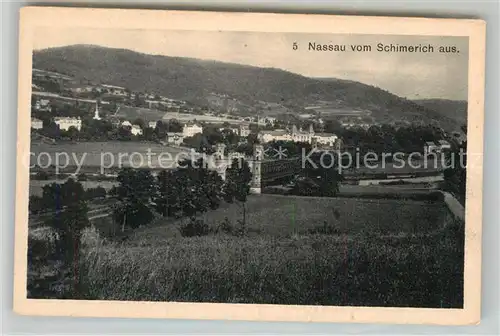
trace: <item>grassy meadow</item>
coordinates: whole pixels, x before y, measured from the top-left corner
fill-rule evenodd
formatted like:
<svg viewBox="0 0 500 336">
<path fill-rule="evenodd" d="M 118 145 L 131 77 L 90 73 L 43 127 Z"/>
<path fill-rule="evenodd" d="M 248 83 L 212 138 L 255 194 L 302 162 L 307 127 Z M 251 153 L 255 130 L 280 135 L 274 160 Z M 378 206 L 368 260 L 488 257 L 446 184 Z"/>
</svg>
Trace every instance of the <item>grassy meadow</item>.
<svg viewBox="0 0 500 336">
<path fill-rule="evenodd" d="M 249 236 L 270 236 L 279 238 L 299 234 L 307 234 L 313 229 L 326 223 L 335 226 L 338 232 L 342 234 L 352 234 L 362 232 L 368 232 L 375 234 L 423 233 L 436 229 L 443 220 L 446 213 L 444 205 L 439 203 L 430 204 L 420 201 L 389 199 L 333 198 L 270 195 L 250 195 L 246 205 L 246 224 Z M 182 220 L 178 220 L 159 218 L 147 228 L 138 229 L 133 232 L 128 240 L 132 242 L 142 241 L 151 242 L 156 239 L 160 240 L 173 237 L 180 237 L 178 226 Z M 227 218 L 232 225 L 237 225 L 238 221 L 242 220 L 242 205 L 223 203 L 219 209 L 205 213 L 199 217 L 213 229 Z M 335 219 L 335 212 L 338 212 L 339 219 Z"/>
<path fill-rule="evenodd" d="M 78 266 L 80 292 L 77 297 L 62 296 L 66 298 L 112 300 L 250 303 L 328 305 L 404 306 L 423 307 L 462 307 L 463 265 L 463 230 L 449 218 L 446 208 L 440 203 L 428 204 L 423 201 L 381 200 L 294 197 L 270 195 L 253 195 L 247 202 L 247 234 L 238 236 L 220 232 L 198 237 L 181 237 L 178 228 L 180 221 L 157 218 L 151 227 L 136 229 L 120 242 L 103 240 L 96 232 L 86 235 Z M 201 217 L 212 229 L 227 219 L 235 227 L 241 216 L 241 208 L 238 204 L 226 205 Z M 318 233 L 313 230 L 326 223 L 335 227 L 335 232 Z"/>
</svg>

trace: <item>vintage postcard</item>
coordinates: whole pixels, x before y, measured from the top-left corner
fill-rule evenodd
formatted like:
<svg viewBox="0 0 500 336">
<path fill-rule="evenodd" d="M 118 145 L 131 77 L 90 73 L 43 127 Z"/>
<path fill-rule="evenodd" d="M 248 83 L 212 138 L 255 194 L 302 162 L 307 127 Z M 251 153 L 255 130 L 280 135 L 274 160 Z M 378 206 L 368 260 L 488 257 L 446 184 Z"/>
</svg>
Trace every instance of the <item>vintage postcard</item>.
<svg viewBox="0 0 500 336">
<path fill-rule="evenodd" d="M 111 317 L 424 324 L 476 324 L 480 322 L 484 63 L 485 59 L 485 23 L 479 20 L 145 10 L 27 7 L 20 12 L 19 87 L 15 275 L 14 308 L 19 314 Z"/>
</svg>

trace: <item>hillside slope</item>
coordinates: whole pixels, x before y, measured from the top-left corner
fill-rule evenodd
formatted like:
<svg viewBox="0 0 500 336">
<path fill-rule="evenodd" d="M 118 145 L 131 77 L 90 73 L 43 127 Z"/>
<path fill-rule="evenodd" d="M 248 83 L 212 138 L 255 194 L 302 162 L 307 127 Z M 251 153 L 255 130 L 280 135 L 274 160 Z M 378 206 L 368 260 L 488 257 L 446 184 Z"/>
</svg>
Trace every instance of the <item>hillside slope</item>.
<svg viewBox="0 0 500 336">
<path fill-rule="evenodd" d="M 414 100 L 417 104 L 421 105 L 437 112 L 443 116 L 454 119 L 461 123 L 466 124 L 467 116 L 467 111 L 468 105 L 467 101 L 460 101 L 441 99 L 425 99 L 423 100 Z"/>
<path fill-rule="evenodd" d="M 379 88 L 352 81 L 333 79 L 324 80 L 310 78 L 275 68 L 262 68 L 243 65 L 176 57 L 171 57 L 143 54 L 123 49 L 117 49 L 86 45 L 75 45 L 36 51 L 33 55 L 33 67 L 41 69 L 54 70 L 73 76 L 78 79 L 123 86 L 135 91 L 145 91 L 190 101 L 198 101 L 206 99 L 213 93 L 228 95 L 252 107 L 261 102 L 279 103 L 299 112 L 304 107 L 319 101 L 331 103 L 333 107 L 371 110 L 375 119 L 380 121 L 397 120 L 438 120 L 444 128 L 456 128 L 456 121 L 433 110 L 409 100 L 404 99 Z"/>
</svg>

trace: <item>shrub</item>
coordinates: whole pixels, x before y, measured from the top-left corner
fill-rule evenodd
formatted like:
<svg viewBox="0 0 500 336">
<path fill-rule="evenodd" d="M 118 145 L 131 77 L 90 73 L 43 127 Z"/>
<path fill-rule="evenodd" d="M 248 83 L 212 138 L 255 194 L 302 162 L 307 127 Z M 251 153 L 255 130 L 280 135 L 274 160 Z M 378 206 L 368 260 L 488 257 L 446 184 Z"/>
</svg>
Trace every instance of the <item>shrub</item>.
<svg viewBox="0 0 500 336">
<path fill-rule="evenodd" d="M 188 223 L 182 224 L 179 228 L 179 230 L 182 236 L 185 237 L 204 236 L 209 234 L 210 233 L 210 229 L 209 227 L 203 220 L 199 219 L 191 218 Z"/>
<path fill-rule="evenodd" d="M 324 221 L 323 225 L 318 226 L 314 227 L 309 230 L 309 233 L 314 234 L 320 234 L 335 235 L 340 234 L 340 232 L 339 228 L 335 225 L 326 221 Z"/>
<path fill-rule="evenodd" d="M 217 232 L 222 232 L 228 234 L 232 233 L 234 229 L 233 226 L 228 218 L 229 217 L 225 217 L 224 221 L 219 224 L 217 228 Z"/>
<path fill-rule="evenodd" d="M 54 245 L 49 239 L 39 239 L 29 236 L 28 241 L 28 261 L 33 262 L 40 260 L 45 260 L 53 256 L 55 252 Z"/>
</svg>

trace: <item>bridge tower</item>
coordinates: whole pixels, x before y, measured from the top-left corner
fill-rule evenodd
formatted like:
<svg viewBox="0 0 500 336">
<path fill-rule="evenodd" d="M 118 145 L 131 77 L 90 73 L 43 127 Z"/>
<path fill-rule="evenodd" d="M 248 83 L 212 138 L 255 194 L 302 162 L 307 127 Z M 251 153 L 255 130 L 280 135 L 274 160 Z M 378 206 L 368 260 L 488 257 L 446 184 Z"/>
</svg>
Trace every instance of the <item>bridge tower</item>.
<svg viewBox="0 0 500 336">
<path fill-rule="evenodd" d="M 264 150 L 263 146 L 259 144 L 255 144 L 253 152 L 253 162 L 251 166 L 252 172 L 252 177 L 250 185 L 250 192 L 254 194 L 261 194 L 261 167 L 264 154 Z"/>
<path fill-rule="evenodd" d="M 228 165 L 227 160 L 225 156 L 225 151 L 226 145 L 222 143 L 217 143 L 219 144 L 216 144 L 215 152 L 213 155 L 214 160 L 215 168 L 220 177 L 224 180 L 226 179 L 226 172 Z"/>
</svg>

